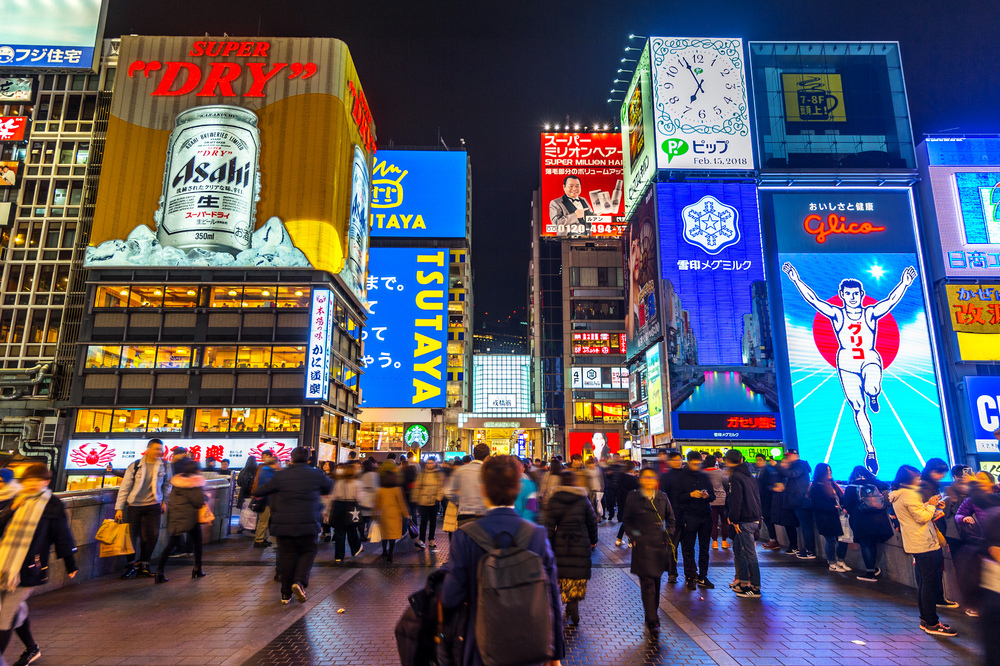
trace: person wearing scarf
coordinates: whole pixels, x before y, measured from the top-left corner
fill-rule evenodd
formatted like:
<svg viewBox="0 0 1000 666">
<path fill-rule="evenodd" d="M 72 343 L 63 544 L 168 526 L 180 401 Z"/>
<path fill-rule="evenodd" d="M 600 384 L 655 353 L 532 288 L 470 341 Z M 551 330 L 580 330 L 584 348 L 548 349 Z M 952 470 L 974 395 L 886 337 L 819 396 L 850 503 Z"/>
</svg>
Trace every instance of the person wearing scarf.
<svg viewBox="0 0 1000 666">
<path fill-rule="evenodd" d="M 31 633 L 26 602 L 33 589 L 46 583 L 48 579 L 48 558 L 54 544 L 58 558 L 64 559 L 68 577 L 74 577 L 77 570 L 74 554 L 76 550 L 63 504 L 48 488 L 51 473 L 45 464 L 37 463 L 29 466 L 21 476 L 21 490 L 9 505 L 0 509 L 0 530 L 3 534 L 0 544 L 0 655 L 6 650 L 12 631 L 16 631 L 27 649 L 14 664 L 27 665 L 40 657 L 41 652 Z"/>
</svg>

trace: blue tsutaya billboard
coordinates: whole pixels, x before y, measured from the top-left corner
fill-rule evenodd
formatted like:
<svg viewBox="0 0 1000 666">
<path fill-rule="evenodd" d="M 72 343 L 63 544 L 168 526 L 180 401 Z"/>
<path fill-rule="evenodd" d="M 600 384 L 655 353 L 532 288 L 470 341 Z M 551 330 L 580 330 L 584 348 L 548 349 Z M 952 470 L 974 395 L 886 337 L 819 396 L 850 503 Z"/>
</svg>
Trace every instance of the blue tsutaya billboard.
<svg viewBox="0 0 1000 666">
<path fill-rule="evenodd" d="M 362 381 L 362 406 L 372 408 L 431 407 L 441 408 L 446 406 L 447 363 L 446 355 L 447 335 L 447 290 L 446 281 L 449 263 L 449 249 L 403 248 L 370 248 L 369 253 L 369 271 L 367 280 L 369 311 L 364 337 L 364 375 Z"/>
<path fill-rule="evenodd" d="M 466 237 L 467 220 L 467 155 L 465 151 L 382 150 L 376 154 L 373 172 L 371 237 L 429 238 Z"/>
</svg>

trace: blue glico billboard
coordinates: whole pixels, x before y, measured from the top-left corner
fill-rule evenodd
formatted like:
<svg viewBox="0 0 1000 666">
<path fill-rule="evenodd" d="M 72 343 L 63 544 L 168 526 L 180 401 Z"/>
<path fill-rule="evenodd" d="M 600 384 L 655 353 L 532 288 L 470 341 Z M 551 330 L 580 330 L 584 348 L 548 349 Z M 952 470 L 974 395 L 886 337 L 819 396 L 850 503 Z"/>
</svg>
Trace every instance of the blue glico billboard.
<svg viewBox="0 0 1000 666">
<path fill-rule="evenodd" d="M 366 329 L 363 333 L 364 351 L 364 373 L 361 380 L 362 407 L 377 408 L 427 407 L 441 408 L 446 406 L 447 361 L 447 315 L 449 252 L 448 248 L 370 248 L 367 284 L 369 311 Z"/>
<path fill-rule="evenodd" d="M 467 153 L 462 151 L 381 150 L 375 154 L 372 183 L 372 208 L 371 237 L 416 238 L 445 238 L 466 236 L 467 209 Z"/>
</svg>

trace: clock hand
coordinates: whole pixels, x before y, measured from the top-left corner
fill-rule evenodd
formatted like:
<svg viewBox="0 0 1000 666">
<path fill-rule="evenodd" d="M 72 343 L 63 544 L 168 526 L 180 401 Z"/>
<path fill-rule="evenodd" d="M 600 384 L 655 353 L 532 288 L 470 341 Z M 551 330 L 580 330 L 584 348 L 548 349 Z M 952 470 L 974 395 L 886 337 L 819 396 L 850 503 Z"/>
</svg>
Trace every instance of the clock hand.
<svg viewBox="0 0 1000 666">
<path fill-rule="evenodd" d="M 687 69 L 694 79 L 697 85 L 696 90 L 690 99 L 692 103 L 696 101 L 698 91 L 705 92 L 702 86 L 704 79 L 699 81 L 691 66 L 687 61 L 685 57 L 681 59 Z"/>
</svg>

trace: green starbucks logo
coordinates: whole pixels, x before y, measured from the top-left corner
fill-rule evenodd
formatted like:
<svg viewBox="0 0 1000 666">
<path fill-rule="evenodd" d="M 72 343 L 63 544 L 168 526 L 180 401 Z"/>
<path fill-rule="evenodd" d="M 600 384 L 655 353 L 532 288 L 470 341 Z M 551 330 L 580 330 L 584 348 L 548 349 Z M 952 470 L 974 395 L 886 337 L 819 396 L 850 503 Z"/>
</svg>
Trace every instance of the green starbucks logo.
<svg viewBox="0 0 1000 666">
<path fill-rule="evenodd" d="M 429 442 L 429 430 L 424 426 L 419 424 L 415 424 L 407 428 L 404 434 L 404 440 L 407 445 L 411 447 L 416 446 L 423 447 Z"/>
</svg>

